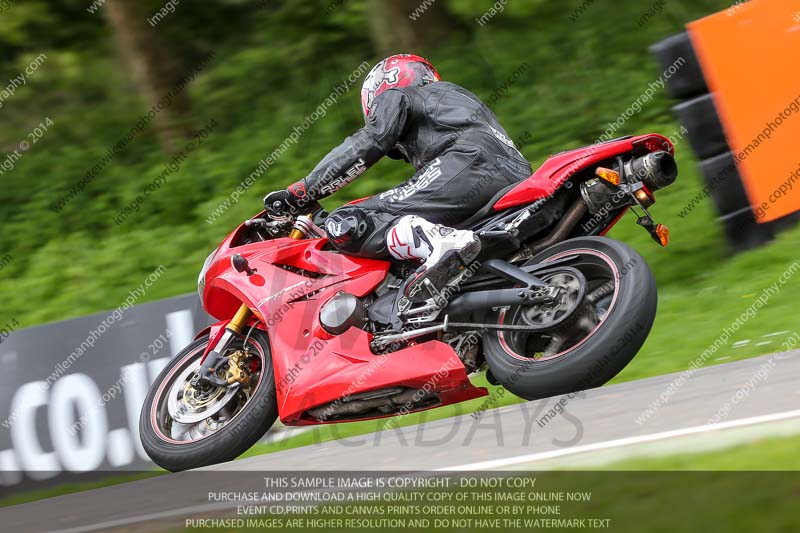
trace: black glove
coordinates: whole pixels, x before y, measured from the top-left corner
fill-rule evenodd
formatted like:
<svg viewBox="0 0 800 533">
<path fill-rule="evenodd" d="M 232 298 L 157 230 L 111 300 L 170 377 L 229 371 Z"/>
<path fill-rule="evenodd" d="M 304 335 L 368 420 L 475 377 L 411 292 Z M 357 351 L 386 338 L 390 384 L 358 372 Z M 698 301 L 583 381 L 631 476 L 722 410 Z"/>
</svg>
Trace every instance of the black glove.
<svg viewBox="0 0 800 533">
<path fill-rule="evenodd" d="M 303 180 L 291 185 L 285 190 L 274 191 L 268 194 L 264 199 L 265 209 L 268 215 L 272 217 L 281 217 L 289 215 L 295 217 L 310 214 L 322 208 L 319 204 L 311 195 L 307 194 L 305 183 Z"/>
<path fill-rule="evenodd" d="M 280 217 L 298 213 L 297 212 L 297 205 L 292 194 L 286 190 L 278 190 L 267 194 L 264 199 L 264 205 L 266 213 L 271 217 Z"/>
</svg>

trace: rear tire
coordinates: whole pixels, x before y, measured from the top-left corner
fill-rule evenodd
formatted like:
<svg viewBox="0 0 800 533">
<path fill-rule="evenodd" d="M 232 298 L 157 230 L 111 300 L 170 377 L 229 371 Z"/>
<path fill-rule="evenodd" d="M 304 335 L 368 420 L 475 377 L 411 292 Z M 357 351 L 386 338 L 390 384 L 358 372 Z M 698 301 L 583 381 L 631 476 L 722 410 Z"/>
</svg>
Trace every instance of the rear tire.
<svg viewBox="0 0 800 533">
<path fill-rule="evenodd" d="M 164 410 L 163 406 L 172 383 L 182 371 L 202 357 L 209 340 L 205 338 L 193 342 L 169 362 L 153 383 L 144 403 L 140 418 L 139 429 L 141 442 L 149 457 L 160 467 L 175 472 L 231 461 L 247 450 L 261 438 L 276 420 L 278 413 L 273 370 L 268 338 L 264 332 L 254 330 L 248 341 L 248 348 L 261 358 L 260 378 L 249 398 L 231 420 L 215 432 L 196 440 L 175 441 L 167 435 L 163 427 Z"/>
<path fill-rule="evenodd" d="M 655 318 L 657 303 L 657 292 L 654 277 L 644 258 L 626 244 L 604 237 L 581 237 L 557 244 L 536 255 L 529 263 L 539 263 L 575 254 L 587 259 L 591 273 L 600 271 L 604 261 L 609 267 L 609 280 L 617 278 L 613 294 L 606 297 L 610 302 L 596 326 L 583 340 L 544 360 L 535 360 L 531 354 L 521 353 L 502 331 L 488 331 L 484 337 L 484 350 L 489 369 L 494 379 L 515 395 L 530 400 L 565 394 L 601 386 L 620 372 L 633 358 L 646 340 Z M 504 312 L 495 312 L 490 320 L 495 323 L 502 323 Z M 568 264 L 581 270 L 580 262 Z"/>
</svg>

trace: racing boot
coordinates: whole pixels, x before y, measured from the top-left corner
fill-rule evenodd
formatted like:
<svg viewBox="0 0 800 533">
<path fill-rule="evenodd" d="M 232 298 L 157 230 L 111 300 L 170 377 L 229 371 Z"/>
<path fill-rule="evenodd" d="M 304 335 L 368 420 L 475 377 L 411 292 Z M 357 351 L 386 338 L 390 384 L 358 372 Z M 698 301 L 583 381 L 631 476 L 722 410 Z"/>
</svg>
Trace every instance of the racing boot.
<svg viewBox="0 0 800 533">
<path fill-rule="evenodd" d="M 476 259 L 481 249 L 480 241 L 472 231 L 458 230 L 430 222 L 418 216 L 409 215 L 401 218 L 387 233 L 387 248 L 393 257 L 400 260 L 420 260 L 424 263 L 403 285 L 404 294 L 407 304 L 420 303 L 433 298 L 438 307 L 444 307 L 451 296 L 445 289 L 459 278 L 467 266 Z"/>
</svg>

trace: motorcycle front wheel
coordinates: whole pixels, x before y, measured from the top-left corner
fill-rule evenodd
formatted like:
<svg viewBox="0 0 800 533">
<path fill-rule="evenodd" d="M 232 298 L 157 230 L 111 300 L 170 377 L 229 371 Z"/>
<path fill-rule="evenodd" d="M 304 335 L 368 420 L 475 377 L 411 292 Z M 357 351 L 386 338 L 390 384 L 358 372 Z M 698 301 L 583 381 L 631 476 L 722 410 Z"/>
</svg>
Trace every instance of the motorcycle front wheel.
<svg viewBox="0 0 800 533">
<path fill-rule="evenodd" d="M 219 377 L 226 376 L 228 364 L 235 364 L 246 373 L 247 378 L 225 387 L 207 385 L 196 388 L 190 383 L 209 341 L 208 337 L 194 341 L 170 361 L 155 380 L 145 400 L 140 417 L 139 429 L 141 442 L 148 456 L 159 466 L 170 471 L 181 471 L 233 460 L 257 442 L 275 422 L 278 413 L 273 371 L 268 336 L 256 329 L 247 339 L 246 349 L 242 338 L 233 341 L 228 349 L 229 362 L 219 369 Z"/>
</svg>

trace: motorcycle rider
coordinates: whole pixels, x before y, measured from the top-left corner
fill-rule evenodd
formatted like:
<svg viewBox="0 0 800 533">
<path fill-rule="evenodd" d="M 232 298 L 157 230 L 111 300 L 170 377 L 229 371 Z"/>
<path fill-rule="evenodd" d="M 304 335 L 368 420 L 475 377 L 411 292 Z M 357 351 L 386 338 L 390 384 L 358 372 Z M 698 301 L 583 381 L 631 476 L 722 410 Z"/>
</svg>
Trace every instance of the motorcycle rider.
<svg viewBox="0 0 800 533">
<path fill-rule="evenodd" d="M 412 302 L 423 302 L 445 288 L 480 253 L 480 241 L 472 231 L 455 228 L 488 203 L 497 192 L 530 176 L 532 167 L 517 149 L 492 112 L 472 93 L 453 83 L 441 81 L 439 73 L 425 58 L 410 54 L 400 54 L 388 57 L 374 66 L 363 83 L 361 97 L 365 126 L 335 148 L 303 179 L 282 190 L 269 193 L 264 199 L 267 215 L 306 214 L 314 202 L 332 194 L 355 179 L 384 156 L 409 162 L 417 169 L 411 178 L 386 192 L 334 210 L 326 220 L 325 230 L 334 246 L 346 254 L 372 258 L 422 261 L 422 265 L 405 284 L 405 295 Z"/>
</svg>

